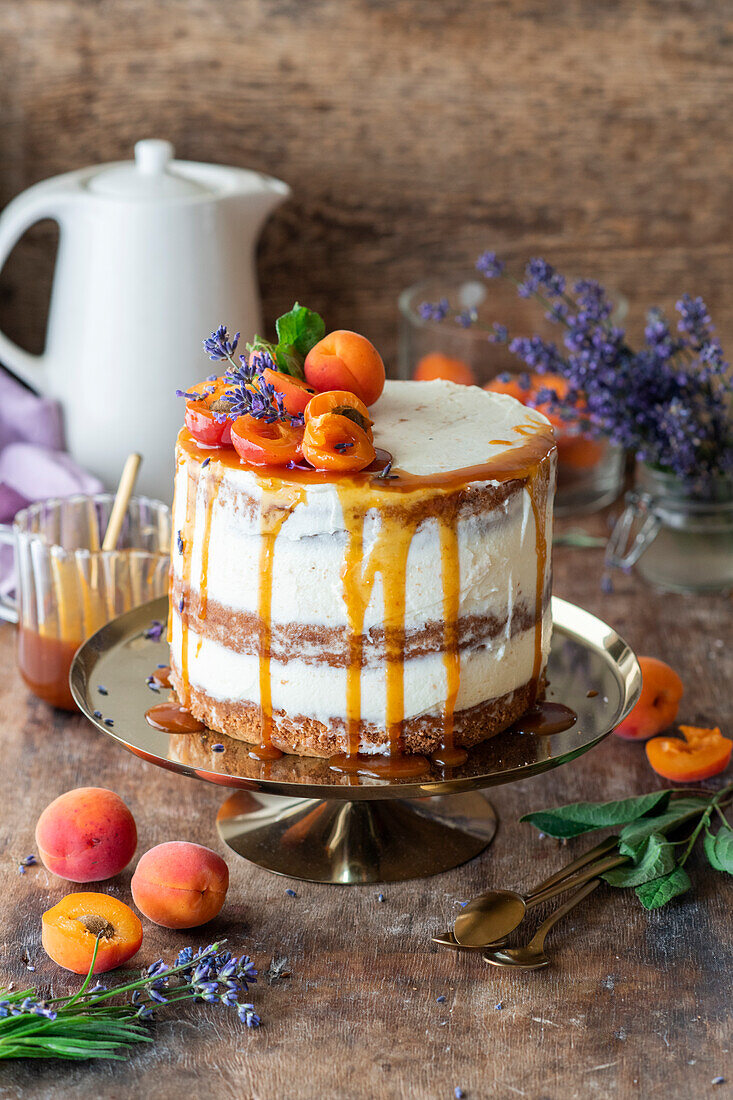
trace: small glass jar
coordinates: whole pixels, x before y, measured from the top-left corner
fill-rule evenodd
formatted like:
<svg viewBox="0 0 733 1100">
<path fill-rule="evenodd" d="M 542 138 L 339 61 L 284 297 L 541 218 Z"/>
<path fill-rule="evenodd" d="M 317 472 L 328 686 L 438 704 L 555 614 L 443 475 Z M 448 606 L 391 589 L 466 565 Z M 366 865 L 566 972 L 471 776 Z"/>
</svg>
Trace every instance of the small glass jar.
<svg viewBox="0 0 733 1100">
<path fill-rule="evenodd" d="M 626 506 L 615 526 L 608 543 L 606 554 L 606 566 L 628 569 L 633 566 L 647 582 L 662 590 L 680 593 L 724 592 L 733 589 L 733 477 L 721 477 L 711 481 L 703 488 L 692 489 L 675 476 L 641 463 L 636 467 L 636 482 L 634 490 L 626 494 Z"/>
<path fill-rule="evenodd" d="M 535 335 L 558 342 L 563 335 L 557 325 L 547 320 L 536 301 L 519 297 L 514 286 L 503 280 L 445 280 L 433 279 L 416 284 L 402 292 L 398 300 L 401 317 L 398 368 L 398 378 L 411 379 L 422 359 L 437 352 L 467 365 L 476 384 L 482 386 L 501 373 L 520 374 L 524 367 L 505 345 L 488 340 L 487 330 L 495 323 L 505 325 L 511 338 Z M 558 483 L 555 504 L 556 515 L 569 515 L 596 511 L 617 499 L 622 487 L 625 462 L 624 450 L 603 440 L 592 440 L 569 427 L 558 431 Z M 441 322 L 422 318 L 418 309 L 424 301 L 436 303 L 446 298 L 452 310 L 475 310 L 480 326 L 462 327 L 452 320 Z M 611 294 L 615 304 L 612 322 L 619 325 L 627 314 L 627 302 L 617 294 Z"/>
</svg>

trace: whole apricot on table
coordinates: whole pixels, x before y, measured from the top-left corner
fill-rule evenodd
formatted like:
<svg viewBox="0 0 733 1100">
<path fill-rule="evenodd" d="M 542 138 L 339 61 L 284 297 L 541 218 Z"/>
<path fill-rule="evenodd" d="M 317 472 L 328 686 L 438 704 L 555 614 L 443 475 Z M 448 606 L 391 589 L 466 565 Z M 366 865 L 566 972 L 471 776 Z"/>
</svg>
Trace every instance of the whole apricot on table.
<svg viewBox="0 0 733 1100">
<path fill-rule="evenodd" d="M 94 965 L 94 974 L 103 973 L 123 964 L 135 955 L 142 943 L 143 931 L 139 918 L 126 904 L 106 894 L 93 892 L 70 893 L 42 915 L 42 944 L 49 957 L 60 966 L 77 974 L 88 974 L 94 953 L 96 941 L 99 936 L 99 945 Z"/>
<path fill-rule="evenodd" d="M 367 406 L 373 405 L 382 393 L 385 381 L 385 369 L 383 361 L 374 345 L 362 335 L 348 330 L 336 330 L 319 341 L 308 353 L 303 367 L 307 383 L 319 392 L 331 390 L 345 390 L 353 393 Z"/>
<path fill-rule="evenodd" d="M 674 782 L 688 784 L 695 783 L 714 776 L 725 770 L 730 761 L 733 750 L 733 741 L 722 736 L 720 729 L 680 726 L 684 739 L 665 737 L 658 737 L 647 742 L 645 747 L 648 760 L 654 770 L 661 776 Z"/>
<path fill-rule="evenodd" d="M 465 385 L 476 385 L 476 377 L 470 366 L 463 360 L 451 357 L 441 352 L 433 352 L 425 355 L 418 362 L 413 372 L 413 380 L 418 381 L 443 380 Z"/>
<path fill-rule="evenodd" d="M 218 854 L 203 846 L 191 842 L 176 841 L 160 844 L 146 852 L 139 861 L 131 882 L 133 898 L 138 909 L 153 922 L 166 928 L 179 929 L 196 927 L 214 918 L 222 908 L 228 888 L 229 876 L 227 864 Z"/>
<path fill-rule="evenodd" d="M 669 666 L 660 660 L 650 657 L 640 657 L 639 662 L 642 673 L 642 687 L 639 700 L 624 720 L 613 732 L 620 737 L 631 740 L 646 740 L 660 733 L 674 722 L 684 690 L 680 676 Z"/>
<path fill-rule="evenodd" d="M 66 792 L 49 804 L 38 819 L 35 835 L 39 854 L 47 869 L 58 876 L 71 881 L 82 883 L 104 880 L 121 872 L 133 857 L 137 844 L 137 832 L 133 815 L 122 799 L 111 790 L 97 787 L 83 787 Z"/>
</svg>

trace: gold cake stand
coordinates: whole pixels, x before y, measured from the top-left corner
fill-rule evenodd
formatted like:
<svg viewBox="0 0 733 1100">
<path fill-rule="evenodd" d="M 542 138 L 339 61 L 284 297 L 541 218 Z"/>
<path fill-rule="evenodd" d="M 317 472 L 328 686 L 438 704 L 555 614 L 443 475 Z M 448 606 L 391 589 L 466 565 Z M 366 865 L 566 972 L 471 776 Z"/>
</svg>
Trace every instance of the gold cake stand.
<svg viewBox="0 0 733 1100">
<path fill-rule="evenodd" d="M 235 790 L 218 811 L 217 826 L 221 837 L 232 850 L 270 871 L 300 879 L 328 883 L 356 883 L 397 881 L 446 871 L 478 855 L 494 839 L 497 817 L 480 789 L 523 779 L 569 762 L 599 743 L 625 716 L 639 697 L 642 676 L 634 653 L 613 629 L 587 612 L 563 600 L 552 598 L 553 638 L 548 667 L 548 699 L 566 704 L 579 715 L 575 726 L 556 735 L 501 734 L 472 749 L 465 765 L 450 769 L 433 768 L 420 779 L 388 780 L 332 772 L 327 761 L 286 755 L 277 761 L 261 762 L 249 756 L 249 745 L 211 731 L 174 735 L 153 729 L 145 720 L 145 711 L 168 694 L 154 695 L 145 680 L 159 666 L 169 663 L 165 633 L 159 640 L 146 636 L 154 619 L 165 623 L 168 602 L 164 597 L 121 615 L 89 638 L 76 654 L 70 676 L 72 694 L 80 709 L 98 729 L 150 764 Z"/>
</svg>

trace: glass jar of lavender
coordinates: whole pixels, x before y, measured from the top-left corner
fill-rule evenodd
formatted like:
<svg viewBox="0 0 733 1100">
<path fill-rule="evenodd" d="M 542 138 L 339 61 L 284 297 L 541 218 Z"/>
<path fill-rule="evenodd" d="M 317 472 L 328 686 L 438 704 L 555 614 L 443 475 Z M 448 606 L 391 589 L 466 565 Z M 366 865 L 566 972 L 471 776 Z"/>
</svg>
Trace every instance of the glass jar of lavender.
<svg viewBox="0 0 733 1100">
<path fill-rule="evenodd" d="M 519 359 L 510 352 L 505 339 L 493 339 L 497 332 L 508 332 L 515 336 L 528 336 L 535 333 L 547 339 L 557 338 L 557 329 L 537 309 L 535 302 L 517 295 L 515 287 L 499 280 L 488 282 L 471 279 L 446 279 L 436 278 L 416 284 L 401 293 L 398 303 L 401 316 L 398 373 L 401 379 L 441 377 L 482 386 L 503 380 L 501 390 L 525 401 L 533 395 L 514 380 L 528 378 Z M 613 502 L 621 491 L 625 468 L 625 452 L 604 439 L 591 438 L 570 424 L 555 423 L 558 451 L 558 480 L 555 507 L 556 515 L 571 515 L 596 511 Z M 627 302 L 619 294 L 611 293 L 614 309 L 611 319 L 615 325 L 622 323 L 627 313 Z M 445 324 L 437 317 L 426 316 L 421 306 L 426 302 L 440 303 L 451 316 Z"/>
<path fill-rule="evenodd" d="M 663 590 L 682 593 L 722 592 L 733 589 L 733 477 L 723 476 L 709 479 L 702 485 L 691 487 L 675 475 L 638 463 L 635 488 L 626 495 L 626 505 L 613 530 L 606 550 L 606 565 L 610 568 L 634 568 L 647 582 Z"/>
</svg>

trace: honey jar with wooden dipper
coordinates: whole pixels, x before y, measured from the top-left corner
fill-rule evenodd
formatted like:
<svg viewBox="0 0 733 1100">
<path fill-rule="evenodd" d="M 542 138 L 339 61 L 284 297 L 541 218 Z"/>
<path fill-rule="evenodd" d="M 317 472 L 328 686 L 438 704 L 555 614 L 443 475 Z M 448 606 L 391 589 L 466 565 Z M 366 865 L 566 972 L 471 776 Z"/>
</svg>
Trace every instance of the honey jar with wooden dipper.
<svg viewBox="0 0 733 1100">
<path fill-rule="evenodd" d="M 13 545 L 15 566 L 15 595 L 0 597 L 0 617 L 18 624 L 18 666 L 24 682 L 36 696 L 53 706 L 72 711 L 76 708 L 69 688 L 69 671 L 74 654 L 82 642 L 112 618 L 167 592 L 171 527 L 170 509 L 162 502 L 131 496 L 141 456 L 129 455 L 116 494 L 80 495 L 38 502 L 17 513 L 11 526 L 0 526 L 0 541 Z"/>
</svg>

